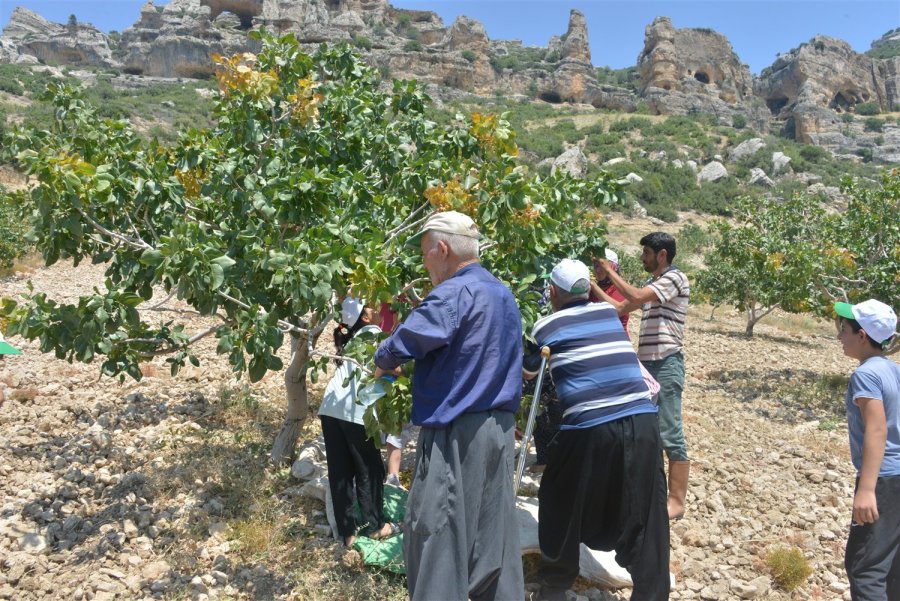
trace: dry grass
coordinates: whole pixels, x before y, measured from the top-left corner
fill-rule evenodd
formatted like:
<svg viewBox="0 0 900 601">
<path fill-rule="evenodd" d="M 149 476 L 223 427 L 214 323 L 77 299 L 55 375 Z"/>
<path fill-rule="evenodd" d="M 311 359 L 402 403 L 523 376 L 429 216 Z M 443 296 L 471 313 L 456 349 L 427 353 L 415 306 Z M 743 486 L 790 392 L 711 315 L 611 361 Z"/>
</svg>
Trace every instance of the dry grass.
<svg viewBox="0 0 900 601">
<path fill-rule="evenodd" d="M 10 399 L 14 401 L 23 402 L 33 402 L 39 393 L 37 388 L 29 386 L 30 387 L 18 388 L 10 392 Z"/>
</svg>

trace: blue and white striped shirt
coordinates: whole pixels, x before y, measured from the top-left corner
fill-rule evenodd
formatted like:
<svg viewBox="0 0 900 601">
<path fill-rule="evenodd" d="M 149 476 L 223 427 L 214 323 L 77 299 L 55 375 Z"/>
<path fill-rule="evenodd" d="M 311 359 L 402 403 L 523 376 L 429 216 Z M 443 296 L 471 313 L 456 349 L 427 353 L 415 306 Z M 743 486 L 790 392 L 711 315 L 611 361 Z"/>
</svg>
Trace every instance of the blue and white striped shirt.
<svg viewBox="0 0 900 601">
<path fill-rule="evenodd" d="M 587 428 L 631 415 L 657 412 L 657 407 L 652 403 L 649 389 L 644 381 L 636 354 L 615 310 L 610 304 L 579 301 L 568 305 L 553 314 L 538 321 L 533 328 L 532 335 L 540 346 L 550 346 L 550 369 L 563 411 L 562 429 Z"/>
</svg>

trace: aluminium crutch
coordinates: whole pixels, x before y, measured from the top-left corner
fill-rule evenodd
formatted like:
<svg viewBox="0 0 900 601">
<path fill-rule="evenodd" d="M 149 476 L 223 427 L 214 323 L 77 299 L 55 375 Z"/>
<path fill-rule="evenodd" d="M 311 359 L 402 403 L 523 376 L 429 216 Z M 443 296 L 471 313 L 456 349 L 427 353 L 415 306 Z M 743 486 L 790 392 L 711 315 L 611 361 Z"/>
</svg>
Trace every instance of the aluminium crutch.
<svg viewBox="0 0 900 601">
<path fill-rule="evenodd" d="M 550 348 L 544 345 L 541 349 L 541 362 L 537 377 L 534 393 L 524 436 L 521 447 L 515 475 L 514 491 L 517 495 L 524 472 L 526 458 L 535 420 L 537 407 L 540 401 L 540 397 L 546 365 L 550 355 Z"/>
</svg>

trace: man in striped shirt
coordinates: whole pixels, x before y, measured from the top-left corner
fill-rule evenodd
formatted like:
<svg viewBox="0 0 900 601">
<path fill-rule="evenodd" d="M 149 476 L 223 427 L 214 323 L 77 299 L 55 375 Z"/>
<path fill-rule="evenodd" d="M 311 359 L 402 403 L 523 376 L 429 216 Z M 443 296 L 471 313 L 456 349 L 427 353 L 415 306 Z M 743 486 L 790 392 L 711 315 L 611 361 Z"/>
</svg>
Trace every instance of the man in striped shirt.
<svg viewBox="0 0 900 601">
<path fill-rule="evenodd" d="M 669 233 L 655 232 L 643 237 L 640 242 L 643 248 L 641 259 L 644 269 L 652 275 L 644 287 L 637 288 L 627 283 L 613 270 L 605 259 L 594 259 L 594 266 L 598 276 L 603 275 L 609 278 L 625 298 L 624 302 L 613 300 L 599 290 L 594 290 L 600 298 L 612 304 L 620 314 L 642 308 L 638 355 L 646 368 L 660 384 L 658 399 L 660 429 L 663 445 L 669 460 L 669 474 L 668 513 L 670 519 L 680 519 L 683 515 L 690 468 L 682 421 L 682 395 L 684 384 L 683 336 L 690 291 L 689 282 L 684 273 L 671 264 L 676 254 L 676 241 Z"/>
<path fill-rule="evenodd" d="M 595 550 L 615 550 L 617 562 L 628 570 L 635 585 L 631 599 L 652 601 L 669 599 L 669 537 L 665 503 L 665 485 L 657 411 L 640 371 L 639 361 L 615 310 L 608 302 L 589 303 L 590 273 L 584 262 L 565 259 L 556 266 L 550 276 L 550 301 L 555 313 L 536 322 L 532 334 L 539 345 L 550 347 L 550 369 L 563 414 L 561 429 L 550 446 L 548 460 L 539 491 L 539 539 L 542 557 L 537 579 L 541 586 L 537 600 L 563 600 L 578 574 L 580 542 Z M 525 363 L 526 377 L 534 377 L 539 364 L 530 358 Z"/>
</svg>

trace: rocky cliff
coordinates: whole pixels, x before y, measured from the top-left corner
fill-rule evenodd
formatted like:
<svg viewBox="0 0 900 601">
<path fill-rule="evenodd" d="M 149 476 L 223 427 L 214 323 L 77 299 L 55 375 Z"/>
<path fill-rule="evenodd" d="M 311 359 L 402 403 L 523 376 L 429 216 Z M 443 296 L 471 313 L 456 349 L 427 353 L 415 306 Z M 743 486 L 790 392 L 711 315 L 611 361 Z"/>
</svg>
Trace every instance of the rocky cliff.
<svg viewBox="0 0 900 601">
<path fill-rule="evenodd" d="M 175 0 L 158 7 L 150 0 L 141 10 L 139 19 L 113 44 L 104 33 L 85 23 L 55 24 L 26 9 L 16 8 L 0 39 L 0 62 L 35 62 L 116 67 L 129 73 L 168 77 L 209 77 L 213 68 L 209 55 L 253 50 L 254 44 L 246 32 L 264 27 L 278 33 L 292 33 L 310 50 L 322 42 L 350 41 L 388 76 L 417 79 L 432 86 L 432 93 L 447 96 L 464 93 L 529 97 L 551 102 L 585 103 L 613 110 L 634 111 L 643 103 L 655 114 L 713 114 L 726 126 L 740 118 L 758 132 L 780 131 L 806 143 L 822 145 L 839 154 L 867 152 L 880 163 L 900 160 L 900 134 L 894 131 L 872 132 L 846 118 L 861 104 L 871 104 L 884 112 L 900 106 L 900 57 L 878 59 L 856 53 L 843 41 L 819 36 L 780 56 L 755 79 L 724 36 L 710 29 L 675 29 L 668 17 L 658 17 L 646 28 L 644 46 L 637 60 L 640 81 L 636 91 L 597 83 L 584 15 L 573 9 L 566 33 L 552 38 L 546 48 L 524 46 L 518 41 L 490 40 L 480 22 L 463 16 L 447 27 L 434 12 L 393 8 L 386 0 Z"/>
<path fill-rule="evenodd" d="M 786 132 L 802 142 L 826 146 L 837 152 L 851 152 L 860 146 L 859 133 L 849 126 L 852 121 L 841 116 L 855 113 L 860 105 L 866 104 L 885 112 L 900 107 L 900 57 L 885 59 L 873 59 L 855 52 L 843 41 L 824 36 L 817 37 L 778 57 L 772 66 L 764 70 L 754 87 L 756 94 L 764 100 L 773 117 L 782 123 Z M 884 157 L 886 149 L 874 146 L 876 153 Z"/>
<path fill-rule="evenodd" d="M 105 34 L 91 25 L 72 22 L 65 25 L 50 22 L 39 15 L 25 8 L 17 7 L 13 12 L 0 40 L 0 62 L 35 63 L 39 62 L 78 65 L 113 66 L 115 62 Z"/>
</svg>

